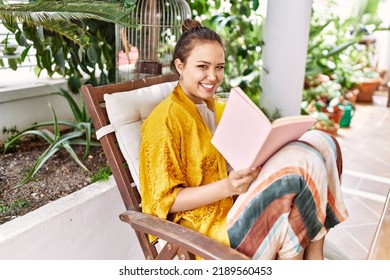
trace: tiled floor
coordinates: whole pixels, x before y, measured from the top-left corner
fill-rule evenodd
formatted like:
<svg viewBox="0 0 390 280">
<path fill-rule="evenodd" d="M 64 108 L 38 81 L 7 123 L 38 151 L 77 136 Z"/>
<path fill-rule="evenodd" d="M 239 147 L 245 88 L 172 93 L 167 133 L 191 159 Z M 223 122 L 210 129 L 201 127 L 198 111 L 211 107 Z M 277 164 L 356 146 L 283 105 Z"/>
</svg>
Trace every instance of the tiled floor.
<svg viewBox="0 0 390 280">
<path fill-rule="evenodd" d="M 390 108 L 386 107 L 388 98 L 387 93 L 377 92 L 373 99 L 372 104 L 357 104 L 355 114 L 352 119 L 350 128 L 340 128 L 338 138 L 343 152 L 344 164 L 344 170 L 342 183 L 344 198 L 350 216 L 347 220 L 330 231 L 327 237 L 328 248 L 335 247 L 342 251 L 348 259 L 359 260 L 366 259 L 383 206 L 387 193 L 390 188 Z"/>
</svg>

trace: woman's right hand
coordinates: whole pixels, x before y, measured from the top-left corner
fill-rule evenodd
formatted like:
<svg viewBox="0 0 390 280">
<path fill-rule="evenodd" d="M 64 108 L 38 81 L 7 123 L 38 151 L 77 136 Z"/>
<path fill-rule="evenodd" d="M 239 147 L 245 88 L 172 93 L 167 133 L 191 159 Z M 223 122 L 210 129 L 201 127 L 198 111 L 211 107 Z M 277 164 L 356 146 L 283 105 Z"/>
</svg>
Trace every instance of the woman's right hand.
<svg viewBox="0 0 390 280">
<path fill-rule="evenodd" d="M 249 168 L 237 171 L 231 171 L 225 179 L 201 186 L 191 187 L 183 187 L 178 193 L 175 200 L 170 209 L 170 213 L 175 213 L 181 211 L 186 211 L 198 208 L 215 202 L 225 198 L 245 193 L 254 179 L 256 178 L 260 171 L 260 167 L 256 168 Z"/>
<path fill-rule="evenodd" d="M 229 176 L 225 179 L 227 182 L 227 187 L 226 191 L 231 195 L 238 195 L 246 192 L 253 181 L 258 175 L 261 169 L 261 167 L 253 168 L 255 167 L 251 168 L 248 168 L 236 171 L 232 170 L 229 174 Z"/>
</svg>

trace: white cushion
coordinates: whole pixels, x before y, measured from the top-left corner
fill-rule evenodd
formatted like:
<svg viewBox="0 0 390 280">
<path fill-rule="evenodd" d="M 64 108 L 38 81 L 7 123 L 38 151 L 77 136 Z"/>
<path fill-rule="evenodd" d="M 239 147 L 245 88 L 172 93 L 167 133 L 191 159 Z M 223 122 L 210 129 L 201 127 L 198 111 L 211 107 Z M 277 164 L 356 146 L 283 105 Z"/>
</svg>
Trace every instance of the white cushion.
<svg viewBox="0 0 390 280">
<path fill-rule="evenodd" d="M 177 84 L 177 81 L 174 81 L 150 86 L 134 90 L 109 94 L 104 94 L 104 99 L 106 103 L 107 114 L 118 141 L 120 150 L 128 164 L 131 174 L 137 186 L 139 186 L 139 152 L 141 140 L 141 127 L 144 120 L 151 112 L 165 97 L 169 95 Z"/>
</svg>

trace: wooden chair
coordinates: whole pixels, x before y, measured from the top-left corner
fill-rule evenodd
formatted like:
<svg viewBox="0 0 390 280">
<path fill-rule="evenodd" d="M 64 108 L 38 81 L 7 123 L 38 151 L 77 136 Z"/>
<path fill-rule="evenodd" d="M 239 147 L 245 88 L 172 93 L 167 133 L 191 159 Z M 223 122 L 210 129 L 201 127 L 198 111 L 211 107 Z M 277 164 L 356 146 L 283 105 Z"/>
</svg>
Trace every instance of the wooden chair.
<svg viewBox="0 0 390 280">
<path fill-rule="evenodd" d="M 137 95 L 145 103 L 151 103 L 141 106 L 147 108 L 143 116 L 136 117 L 140 119 L 145 118 L 153 107 L 165 96 L 171 92 L 167 89 L 156 99 L 148 100 L 149 90 L 152 86 L 157 87 L 168 84 L 176 84 L 178 77 L 174 75 L 165 75 L 121 83 L 95 87 L 85 84 L 81 89 L 83 97 L 100 141 L 127 211 L 119 215 L 120 219 L 130 225 L 135 232 L 146 259 L 150 260 L 157 259 L 194 259 L 196 255 L 206 259 L 248 259 L 246 256 L 231 248 L 201 234 L 166 220 L 143 213 L 140 206 L 141 198 L 137 188 L 138 180 L 137 164 L 130 159 L 126 160 L 123 152 L 123 139 L 119 141 L 115 129 L 109 129 L 104 133 L 99 132 L 111 125 L 105 105 L 105 99 L 118 93 L 128 95 Z M 368 259 L 390 259 L 390 243 L 388 239 L 390 232 L 390 191 L 389 193 L 369 252 Z M 166 242 L 162 249 L 159 249 L 158 243 L 149 243 L 148 235 L 152 235 Z M 338 248 L 333 248 L 332 255 L 340 255 Z M 125 103 L 123 111 L 130 110 Z M 136 91 L 136 90 L 147 89 L 142 93 Z M 135 144 L 135 153 L 138 153 L 138 148 Z M 347 256 L 341 254 L 343 258 Z"/>
<path fill-rule="evenodd" d="M 390 260 L 390 189 L 386 198 L 381 216 L 369 251 L 368 258 L 370 260 Z"/>
<path fill-rule="evenodd" d="M 136 183 L 138 182 L 136 166 L 130 173 L 131 165 L 130 169 L 121 150 L 121 140 L 119 141 L 114 129 L 103 136 L 98 136 L 101 143 L 109 165 L 127 211 L 119 215 L 120 219 L 124 222 L 128 223 L 134 229 L 145 258 L 149 260 L 158 259 L 193 259 L 198 256 L 204 259 L 248 259 L 246 256 L 231 248 L 204 235 L 169 221 L 150 215 L 143 213 L 140 206 L 141 198 Z M 105 94 L 107 98 L 115 93 L 126 92 L 126 94 L 132 94 L 138 90 L 160 85 L 171 82 L 176 82 L 178 78 L 176 75 L 164 75 L 144 79 L 121 83 L 95 87 L 88 85 L 83 85 L 81 89 L 88 113 L 90 114 L 94 127 L 98 132 L 110 126 L 110 121 L 105 104 Z M 153 243 L 149 242 L 148 234 L 158 237 L 159 241 L 163 240 L 167 243 L 160 250 L 157 242 Z M 145 105 L 154 107 L 158 100 L 153 100 L 154 104 Z M 160 96 L 160 99 L 170 93 L 169 91 Z"/>
</svg>

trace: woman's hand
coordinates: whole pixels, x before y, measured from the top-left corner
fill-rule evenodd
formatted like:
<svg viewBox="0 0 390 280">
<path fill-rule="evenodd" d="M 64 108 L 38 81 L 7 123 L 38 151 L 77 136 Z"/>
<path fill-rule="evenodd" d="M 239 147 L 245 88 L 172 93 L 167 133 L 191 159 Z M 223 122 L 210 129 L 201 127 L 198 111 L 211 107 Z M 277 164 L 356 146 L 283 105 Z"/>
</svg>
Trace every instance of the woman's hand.
<svg viewBox="0 0 390 280">
<path fill-rule="evenodd" d="M 230 171 L 229 176 L 225 179 L 227 182 L 227 187 L 226 191 L 232 195 L 238 195 L 246 192 L 253 181 L 258 175 L 261 169 L 261 167 L 256 167 L 258 168 L 248 168 L 236 171 Z"/>
<path fill-rule="evenodd" d="M 258 168 L 249 168 L 238 171 L 231 171 L 227 178 L 209 184 L 196 187 L 190 187 L 184 188 L 178 192 L 175 200 L 170 209 L 170 213 L 175 213 L 181 211 L 185 211 L 195 209 L 215 202 L 230 196 L 238 195 L 246 192 L 249 186 L 259 173 L 260 167 Z"/>
</svg>

